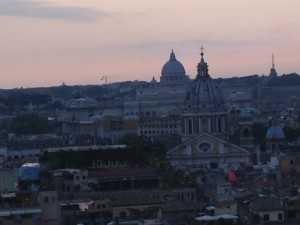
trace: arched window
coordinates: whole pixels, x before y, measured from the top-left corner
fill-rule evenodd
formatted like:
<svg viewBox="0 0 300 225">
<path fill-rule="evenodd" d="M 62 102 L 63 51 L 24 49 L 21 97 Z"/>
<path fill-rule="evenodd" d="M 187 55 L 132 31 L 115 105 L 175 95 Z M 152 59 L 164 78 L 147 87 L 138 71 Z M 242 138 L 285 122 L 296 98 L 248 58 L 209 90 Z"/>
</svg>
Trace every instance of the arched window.
<svg viewBox="0 0 300 225">
<path fill-rule="evenodd" d="M 243 137 L 249 137 L 249 132 L 250 134 L 249 129 L 248 127 L 244 127 L 243 130 Z"/>
</svg>

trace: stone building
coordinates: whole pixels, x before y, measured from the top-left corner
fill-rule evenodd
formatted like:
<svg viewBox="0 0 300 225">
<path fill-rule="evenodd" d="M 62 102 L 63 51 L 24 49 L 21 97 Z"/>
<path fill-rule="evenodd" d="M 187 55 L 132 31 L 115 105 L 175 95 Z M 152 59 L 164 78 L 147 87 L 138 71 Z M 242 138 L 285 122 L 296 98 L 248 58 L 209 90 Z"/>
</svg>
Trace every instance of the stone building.
<svg viewBox="0 0 300 225">
<path fill-rule="evenodd" d="M 226 140 L 227 130 L 226 126 L 227 112 L 222 93 L 208 73 L 208 65 L 204 60 L 202 51 L 201 54 L 201 59 L 197 67 L 197 75 L 195 79 L 191 84 L 188 89 L 184 107 L 182 111 L 183 125 L 182 143 L 170 149 L 167 153 L 167 158 L 175 169 L 181 169 L 192 172 L 202 169 L 222 171 L 226 173 L 228 166 L 237 166 L 241 164 L 248 163 L 250 154 L 246 149 L 230 143 Z"/>
</svg>

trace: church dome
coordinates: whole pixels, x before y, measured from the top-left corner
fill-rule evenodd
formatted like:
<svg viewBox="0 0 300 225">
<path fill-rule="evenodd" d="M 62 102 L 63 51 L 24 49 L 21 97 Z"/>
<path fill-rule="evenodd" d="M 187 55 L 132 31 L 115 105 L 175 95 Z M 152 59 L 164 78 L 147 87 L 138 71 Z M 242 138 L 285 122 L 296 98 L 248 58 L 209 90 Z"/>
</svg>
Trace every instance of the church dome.
<svg viewBox="0 0 300 225">
<path fill-rule="evenodd" d="M 197 69 L 198 73 L 196 78 L 192 83 L 189 88 L 187 95 L 187 99 L 186 99 L 189 105 L 197 106 L 202 105 L 200 106 L 211 105 L 216 105 L 220 106 L 224 103 L 224 99 L 221 91 L 212 78 L 209 76 L 208 71 L 208 66 L 206 62 L 204 61 L 203 57 L 204 53 L 201 53 L 201 60 L 198 64 Z"/>
<path fill-rule="evenodd" d="M 185 75 L 185 70 L 182 64 L 177 60 L 176 59 L 175 55 L 173 51 L 174 50 L 172 50 L 169 61 L 167 61 L 164 65 L 162 69 L 161 75 L 164 76 L 181 75 Z"/>
<path fill-rule="evenodd" d="M 220 104 L 224 102 L 223 96 L 221 91 L 211 78 L 202 78 L 194 80 L 189 89 L 188 92 L 187 100 L 193 100 L 193 104 L 196 105 L 218 104 Z M 190 98 L 192 97 L 193 99 Z"/>
<path fill-rule="evenodd" d="M 266 134 L 266 139 L 284 139 L 285 137 L 284 133 L 282 129 L 279 125 L 273 125 L 269 127 Z"/>
<path fill-rule="evenodd" d="M 150 82 L 150 84 L 155 85 L 158 83 L 155 79 L 154 76 Z"/>
</svg>

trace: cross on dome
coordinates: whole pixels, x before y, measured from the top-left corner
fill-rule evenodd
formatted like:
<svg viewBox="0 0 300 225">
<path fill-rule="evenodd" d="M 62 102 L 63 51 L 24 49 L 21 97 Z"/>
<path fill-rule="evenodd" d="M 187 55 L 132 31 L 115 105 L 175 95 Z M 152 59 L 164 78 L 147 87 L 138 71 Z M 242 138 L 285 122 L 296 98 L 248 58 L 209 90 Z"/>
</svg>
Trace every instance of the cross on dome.
<svg viewBox="0 0 300 225">
<path fill-rule="evenodd" d="M 203 60 L 203 57 L 204 53 L 203 52 L 204 48 L 201 44 L 200 50 L 201 50 L 200 56 L 201 54 L 201 60 Z"/>
<path fill-rule="evenodd" d="M 201 49 L 201 53 L 203 53 L 204 48 L 201 44 L 200 51 Z"/>
</svg>

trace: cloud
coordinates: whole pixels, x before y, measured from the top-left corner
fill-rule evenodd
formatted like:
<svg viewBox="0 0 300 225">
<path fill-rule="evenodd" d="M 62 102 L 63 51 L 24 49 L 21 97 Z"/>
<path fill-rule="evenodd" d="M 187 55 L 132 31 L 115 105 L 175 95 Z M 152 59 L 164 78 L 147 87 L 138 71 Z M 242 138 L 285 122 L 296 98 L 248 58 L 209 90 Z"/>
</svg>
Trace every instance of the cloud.
<svg viewBox="0 0 300 225">
<path fill-rule="evenodd" d="M 136 43 L 132 43 L 125 46 L 123 47 L 133 48 L 141 50 L 148 49 L 160 49 L 167 46 L 171 49 L 172 48 L 182 47 L 187 49 L 196 48 L 200 49 L 200 48 L 203 44 L 204 48 L 231 48 L 235 47 L 242 48 L 247 47 L 272 45 L 272 44 L 281 40 L 280 38 L 266 39 L 258 38 L 258 39 L 238 40 L 213 39 L 213 38 L 209 39 L 203 38 L 205 39 L 192 39 L 170 40 L 166 40 L 160 41 L 160 40 L 148 42 L 147 41 L 143 42 Z"/>
<path fill-rule="evenodd" d="M 90 8 L 68 7 L 55 6 L 43 4 L 39 2 L 28 1 L 24 0 L 0 0 L 0 15 L 19 17 L 28 17 L 37 18 L 52 19 L 72 21 L 83 22 L 88 22 L 100 20 L 105 18 L 111 16 L 111 13 L 102 11 L 95 10 Z"/>
</svg>

